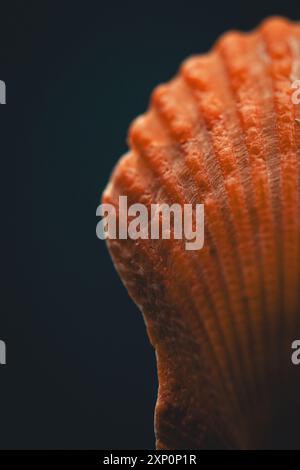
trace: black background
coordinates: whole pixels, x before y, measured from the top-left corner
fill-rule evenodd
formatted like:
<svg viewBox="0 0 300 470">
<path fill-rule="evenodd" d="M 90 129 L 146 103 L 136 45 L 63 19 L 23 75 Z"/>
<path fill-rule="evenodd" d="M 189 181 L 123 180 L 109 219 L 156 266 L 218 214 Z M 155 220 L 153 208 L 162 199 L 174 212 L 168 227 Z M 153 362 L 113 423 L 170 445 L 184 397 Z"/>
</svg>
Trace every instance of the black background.
<svg viewBox="0 0 300 470">
<path fill-rule="evenodd" d="M 96 220 L 95 211 L 113 166 L 126 149 L 126 131 L 131 120 L 145 110 L 151 90 L 157 84 L 170 78 L 186 56 L 207 51 L 219 35 L 227 29 L 250 29 L 269 14 L 282 14 L 298 20 L 299 2 L 260 1 L 257 5 L 250 2 L 166 2 L 36 1 L 15 1 L 1 2 L 0 53 L 0 78 L 7 84 L 7 106 L 0 106 L 1 164 L 1 257 L 2 263 L 0 337 L 7 342 L 7 365 L 0 368 L 0 448 L 76 448 L 125 449 L 154 448 L 153 415 L 157 386 L 154 352 L 148 342 L 142 318 L 116 274 L 104 244 L 95 235 Z"/>
</svg>

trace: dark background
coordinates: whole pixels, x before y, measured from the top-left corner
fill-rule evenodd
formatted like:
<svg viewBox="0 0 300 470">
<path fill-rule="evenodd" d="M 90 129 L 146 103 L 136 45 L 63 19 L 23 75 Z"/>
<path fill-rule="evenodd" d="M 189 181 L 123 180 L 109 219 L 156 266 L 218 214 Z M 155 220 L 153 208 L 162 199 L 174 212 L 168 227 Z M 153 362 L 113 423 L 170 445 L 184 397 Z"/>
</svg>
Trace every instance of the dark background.
<svg viewBox="0 0 300 470">
<path fill-rule="evenodd" d="M 256 5 L 251 2 L 161 2 L 41 1 L 15 1 L 1 2 L 0 53 L 0 78 L 7 84 L 7 106 L 0 106 L 1 164 L 1 256 L 2 263 L 0 337 L 7 342 L 7 365 L 0 367 L 0 448 L 68 448 L 133 449 L 154 447 L 153 416 L 157 387 L 154 352 L 148 342 L 141 315 L 128 296 L 113 267 L 104 243 L 96 238 L 96 208 L 113 166 L 126 149 L 126 131 L 131 120 L 145 110 L 150 92 L 155 85 L 170 78 L 186 56 L 207 51 L 219 35 L 227 29 L 250 29 L 269 14 L 282 14 L 298 19 L 298 2 L 261 1 Z"/>
</svg>

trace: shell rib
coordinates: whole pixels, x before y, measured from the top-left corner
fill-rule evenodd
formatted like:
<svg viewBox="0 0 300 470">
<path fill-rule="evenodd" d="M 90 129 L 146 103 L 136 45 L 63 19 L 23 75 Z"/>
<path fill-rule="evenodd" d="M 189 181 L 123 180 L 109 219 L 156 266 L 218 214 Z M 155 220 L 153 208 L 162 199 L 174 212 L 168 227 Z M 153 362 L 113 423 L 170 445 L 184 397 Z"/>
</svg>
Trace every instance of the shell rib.
<svg viewBox="0 0 300 470">
<path fill-rule="evenodd" d="M 118 208 L 120 194 L 128 196 L 128 204 L 141 203 L 149 207 L 154 203 L 205 204 L 205 242 L 202 250 L 186 251 L 180 240 L 108 240 L 108 246 L 116 267 L 130 294 L 143 313 L 150 340 L 156 351 L 159 382 L 159 390 L 155 416 L 157 449 L 239 448 L 262 447 L 279 406 L 299 384 L 300 372 L 290 364 L 291 341 L 300 338 L 300 211 L 300 106 L 292 102 L 292 83 L 300 77 L 300 25 L 281 18 L 270 18 L 252 33 L 229 32 L 220 39 L 210 53 L 190 58 L 184 62 L 175 78 L 154 90 L 148 111 L 133 122 L 129 134 L 129 152 L 118 162 L 102 200 Z"/>
</svg>

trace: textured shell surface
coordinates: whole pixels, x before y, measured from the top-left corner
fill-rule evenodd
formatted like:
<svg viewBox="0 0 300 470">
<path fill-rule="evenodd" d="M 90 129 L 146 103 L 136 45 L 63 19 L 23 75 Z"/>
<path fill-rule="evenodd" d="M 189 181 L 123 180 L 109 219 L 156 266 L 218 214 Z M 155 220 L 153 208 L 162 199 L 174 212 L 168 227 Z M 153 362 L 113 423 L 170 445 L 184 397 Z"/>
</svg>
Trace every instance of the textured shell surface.
<svg viewBox="0 0 300 470">
<path fill-rule="evenodd" d="M 276 17 L 265 21 L 251 33 L 230 32 L 221 37 L 209 53 L 189 58 L 182 64 L 177 75 L 169 83 L 158 86 L 153 92 L 148 111 L 134 121 L 129 132 L 129 151 L 118 163 L 103 194 L 103 201 L 118 207 L 120 195 L 127 195 L 128 204 L 141 203 L 147 206 L 154 203 L 205 204 L 205 241 L 202 250 L 186 251 L 181 240 L 108 239 L 107 243 L 115 265 L 130 295 L 142 311 L 150 340 L 156 351 L 159 385 L 155 416 L 156 445 L 158 449 L 255 448 L 266 446 L 268 433 L 284 403 L 293 403 L 293 415 L 300 410 L 299 397 L 300 369 L 291 363 L 291 343 L 300 337 L 300 107 L 292 101 L 293 83 L 300 78 L 300 23 Z"/>
</svg>

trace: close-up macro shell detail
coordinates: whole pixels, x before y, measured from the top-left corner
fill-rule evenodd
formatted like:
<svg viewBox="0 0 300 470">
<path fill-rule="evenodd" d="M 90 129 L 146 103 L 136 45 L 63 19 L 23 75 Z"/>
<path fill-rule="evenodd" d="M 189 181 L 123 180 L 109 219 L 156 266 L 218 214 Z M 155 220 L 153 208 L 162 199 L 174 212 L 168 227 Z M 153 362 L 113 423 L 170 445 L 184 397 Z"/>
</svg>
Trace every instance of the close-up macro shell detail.
<svg viewBox="0 0 300 470">
<path fill-rule="evenodd" d="M 277 425 L 285 416 L 299 414 L 299 370 L 291 362 L 291 343 L 300 337 L 300 105 L 293 101 L 293 83 L 300 79 L 300 24 L 281 18 L 270 18 L 251 33 L 231 31 L 222 36 L 209 53 L 188 58 L 171 81 L 155 88 L 147 112 L 135 120 L 130 127 L 128 140 L 129 150 L 118 163 L 101 200 L 118 208 L 119 196 L 127 196 L 128 204 L 141 203 L 149 207 L 152 203 L 205 204 L 204 248 L 193 251 L 186 251 L 183 240 L 107 239 L 108 247 L 115 265 L 129 293 L 143 314 L 150 340 L 156 352 L 159 385 L 155 416 L 156 445 L 158 449 L 251 449 L 283 445 L 276 430 Z"/>
</svg>

